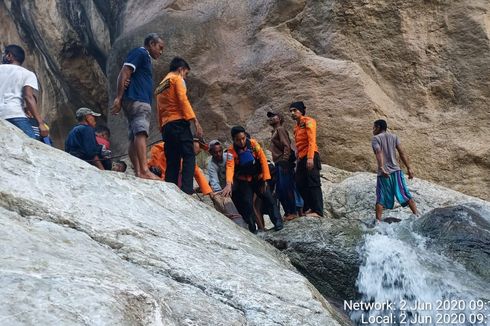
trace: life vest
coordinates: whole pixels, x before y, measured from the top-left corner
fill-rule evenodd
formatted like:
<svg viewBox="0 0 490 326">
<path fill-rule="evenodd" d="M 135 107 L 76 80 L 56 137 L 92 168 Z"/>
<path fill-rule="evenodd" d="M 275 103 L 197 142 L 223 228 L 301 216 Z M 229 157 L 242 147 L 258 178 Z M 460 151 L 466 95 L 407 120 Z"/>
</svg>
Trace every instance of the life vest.
<svg viewBox="0 0 490 326">
<path fill-rule="evenodd" d="M 245 148 L 241 149 L 234 145 L 234 149 L 238 157 L 237 164 L 235 164 L 235 176 L 252 176 L 257 177 L 261 172 L 261 165 L 259 160 L 255 158 L 254 152 L 251 144 L 250 139 L 247 139 Z"/>
</svg>

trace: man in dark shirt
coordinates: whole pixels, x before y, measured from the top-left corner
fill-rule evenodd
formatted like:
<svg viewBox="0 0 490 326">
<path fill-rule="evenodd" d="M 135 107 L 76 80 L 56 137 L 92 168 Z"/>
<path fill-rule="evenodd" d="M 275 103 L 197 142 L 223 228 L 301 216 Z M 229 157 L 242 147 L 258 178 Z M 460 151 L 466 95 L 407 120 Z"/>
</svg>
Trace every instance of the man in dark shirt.
<svg viewBox="0 0 490 326">
<path fill-rule="evenodd" d="M 95 128 L 96 123 L 95 118 L 101 114 L 93 112 L 91 109 L 85 108 L 81 108 L 77 110 L 76 115 L 79 124 L 71 130 L 65 142 L 65 151 L 79 158 L 88 162 L 101 170 L 105 170 L 99 159 L 101 152 L 102 146 L 96 143 Z"/>
<path fill-rule="evenodd" d="M 117 92 L 111 112 L 116 115 L 123 109 L 129 125 L 129 144 L 128 153 L 135 172 L 136 176 L 141 178 L 159 180 L 157 176 L 150 172 L 147 165 L 146 148 L 147 139 L 149 132 L 151 109 L 151 105 L 153 94 L 152 64 L 151 59 L 158 59 L 163 52 L 164 46 L 164 42 L 157 33 L 151 33 L 144 39 L 144 46 L 131 50 L 128 55 L 119 74 L 117 81 Z"/>
</svg>

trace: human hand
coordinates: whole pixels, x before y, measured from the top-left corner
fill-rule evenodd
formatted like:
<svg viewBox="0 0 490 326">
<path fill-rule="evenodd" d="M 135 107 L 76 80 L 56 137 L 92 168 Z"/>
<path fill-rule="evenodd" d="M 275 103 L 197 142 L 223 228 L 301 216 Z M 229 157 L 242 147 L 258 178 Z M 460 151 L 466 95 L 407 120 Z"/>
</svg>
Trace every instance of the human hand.
<svg viewBox="0 0 490 326">
<path fill-rule="evenodd" d="M 43 122 L 41 123 L 39 123 L 39 128 L 40 136 L 43 137 L 47 137 L 49 134 L 49 129 L 45 123 Z"/>
<path fill-rule="evenodd" d="M 111 108 L 111 113 L 114 115 L 118 115 L 121 110 L 122 106 L 121 99 L 119 98 L 115 98 L 113 104 L 113 106 Z"/>
<path fill-rule="evenodd" d="M 223 189 L 221 193 L 223 197 L 227 197 L 231 196 L 232 192 L 232 186 L 231 184 L 227 184 Z"/>
<path fill-rule="evenodd" d="M 307 159 L 307 161 L 306 165 L 308 170 L 312 170 L 314 166 L 314 160 L 312 159 Z"/>
</svg>

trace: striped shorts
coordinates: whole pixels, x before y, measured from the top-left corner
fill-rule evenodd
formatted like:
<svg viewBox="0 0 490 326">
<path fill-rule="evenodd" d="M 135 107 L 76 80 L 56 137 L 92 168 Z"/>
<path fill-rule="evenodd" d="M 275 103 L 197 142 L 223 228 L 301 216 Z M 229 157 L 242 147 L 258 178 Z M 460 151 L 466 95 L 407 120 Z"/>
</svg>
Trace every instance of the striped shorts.
<svg viewBox="0 0 490 326">
<path fill-rule="evenodd" d="M 388 209 L 392 209 L 394 206 L 394 198 L 404 207 L 408 205 L 408 202 L 412 197 L 408 189 L 403 172 L 400 170 L 391 173 L 389 177 L 379 176 L 377 177 L 376 194 L 376 204 L 379 204 Z"/>
</svg>

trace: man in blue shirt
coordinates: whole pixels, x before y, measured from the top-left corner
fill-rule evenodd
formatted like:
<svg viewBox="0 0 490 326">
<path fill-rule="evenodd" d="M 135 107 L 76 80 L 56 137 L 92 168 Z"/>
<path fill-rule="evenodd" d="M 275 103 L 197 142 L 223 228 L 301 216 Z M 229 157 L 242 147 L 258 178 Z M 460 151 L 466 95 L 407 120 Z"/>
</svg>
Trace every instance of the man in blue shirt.
<svg viewBox="0 0 490 326">
<path fill-rule="evenodd" d="M 97 144 L 96 140 L 95 129 L 96 122 L 95 117 L 101 114 L 93 112 L 90 108 L 79 108 L 76 113 L 76 117 L 79 122 L 80 123 L 70 131 L 65 142 L 65 151 L 73 155 L 94 165 L 101 170 L 105 170 L 99 158 L 101 154 L 102 146 Z"/>
<path fill-rule="evenodd" d="M 149 131 L 153 90 L 152 67 L 151 58 L 158 59 L 162 54 L 164 47 L 163 40 L 155 33 L 151 33 L 144 39 L 144 47 L 136 48 L 130 51 L 119 74 L 117 82 L 117 94 L 111 112 L 118 115 L 122 108 L 128 120 L 129 128 L 129 144 L 128 153 L 134 168 L 136 176 L 147 179 L 151 179 L 160 180 L 157 176 L 150 172 L 147 165 L 146 152 L 146 144 Z"/>
</svg>

